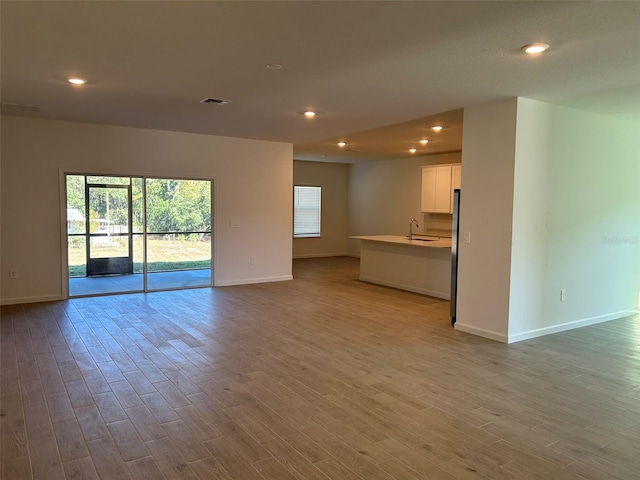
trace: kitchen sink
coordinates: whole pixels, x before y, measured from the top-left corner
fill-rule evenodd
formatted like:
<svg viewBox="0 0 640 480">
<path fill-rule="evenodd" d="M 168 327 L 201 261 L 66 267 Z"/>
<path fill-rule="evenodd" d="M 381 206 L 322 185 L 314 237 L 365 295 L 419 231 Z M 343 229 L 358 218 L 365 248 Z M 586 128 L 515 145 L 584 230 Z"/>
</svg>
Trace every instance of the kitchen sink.
<svg viewBox="0 0 640 480">
<path fill-rule="evenodd" d="M 416 237 L 415 234 L 411 240 L 428 242 L 432 241 L 436 241 L 440 240 L 440 237 Z"/>
</svg>

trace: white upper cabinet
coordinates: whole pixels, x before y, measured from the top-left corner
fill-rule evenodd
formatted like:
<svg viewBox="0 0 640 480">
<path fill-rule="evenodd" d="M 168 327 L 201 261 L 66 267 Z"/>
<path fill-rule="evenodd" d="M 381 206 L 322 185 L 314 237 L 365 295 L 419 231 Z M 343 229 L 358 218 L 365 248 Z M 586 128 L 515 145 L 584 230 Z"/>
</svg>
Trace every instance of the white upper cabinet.
<svg viewBox="0 0 640 480">
<path fill-rule="evenodd" d="M 459 165 L 454 165 L 450 168 L 452 168 L 452 191 L 455 189 L 460 189 L 461 187 L 461 164 L 457 164 Z"/>
<path fill-rule="evenodd" d="M 438 213 L 452 213 L 452 196 L 454 188 L 460 188 L 461 170 L 461 165 L 437 165 L 422 167 L 422 184 L 421 207 L 421 212 Z"/>
<path fill-rule="evenodd" d="M 461 165 L 452 165 L 452 176 L 451 195 L 450 212 L 453 213 L 453 189 L 461 189 Z"/>
</svg>

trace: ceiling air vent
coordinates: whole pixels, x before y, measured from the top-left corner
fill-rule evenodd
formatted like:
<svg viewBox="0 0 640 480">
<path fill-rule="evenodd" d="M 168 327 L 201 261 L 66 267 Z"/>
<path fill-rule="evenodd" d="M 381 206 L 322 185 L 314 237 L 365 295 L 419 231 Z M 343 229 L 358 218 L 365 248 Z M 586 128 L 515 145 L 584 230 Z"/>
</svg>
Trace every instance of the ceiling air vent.
<svg viewBox="0 0 640 480">
<path fill-rule="evenodd" d="M 40 111 L 40 107 L 38 106 L 26 105 L 20 104 L 6 103 L 2 103 L 1 106 L 3 112 L 8 113 L 34 113 Z"/>
<path fill-rule="evenodd" d="M 222 106 L 227 104 L 231 102 L 232 101 L 219 99 L 211 98 L 206 98 L 202 100 L 201 99 L 200 103 L 207 104 L 214 104 Z"/>
</svg>

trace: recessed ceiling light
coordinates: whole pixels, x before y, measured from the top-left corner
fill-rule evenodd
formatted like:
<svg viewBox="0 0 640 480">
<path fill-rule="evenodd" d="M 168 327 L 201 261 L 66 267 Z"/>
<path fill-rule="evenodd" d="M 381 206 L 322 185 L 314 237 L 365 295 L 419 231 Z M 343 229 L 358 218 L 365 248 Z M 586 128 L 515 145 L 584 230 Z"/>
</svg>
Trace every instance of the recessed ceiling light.
<svg viewBox="0 0 640 480">
<path fill-rule="evenodd" d="M 417 149 L 416 148 L 412 148 L 408 151 L 411 153 L 416 153 Z"/>
<path fill-rule="evenodd" d="M 315 117 L 316 113 L 314 111 L 308 110 L 304 112 L 304 114 L 307 118 L 311 118 Z"/>
<path fill-rule="evenodd" d="M 266 68 L 272 70 L 279 70 L 283 68 L 282 64 L 274 63 L 268 63 L 270 64 L 266 64 Z"/>
<path fill-rule="evenodd" d="M 86 80 L 78 78 L 70 78 L 67 80 L 71 83 L 75 85 L 84 85 L 86 82 Z"/>
<path fill-rule="evenodd" d="M 420 139 L 420 143 L 423 145 L 425 145 L 430 141 L 427 139 L 423 139 L 421 141 Z"/>
<path fill-rule="evenodd" d="M 434 131 L 439 132 L 443 129 L 443 127 L 439 125 L 438 125 L 430 127 L 434 130 Z"/>
<path fill-rule="evenodd" d="M 544 43 L 534 43 L 523 46 L 521 49 L 525 52 L 529 54 L 532 54 L 541 53 L 545 51 L 549 48 L 549 45 Z"/>
<path fill-rule="evenodd" d="M 343 147 L 347 146 L 346 145 L 346 143 L 342 141 L 340 142 L 338 142 L 337 145 L 342 148 Z"/>
</svg>

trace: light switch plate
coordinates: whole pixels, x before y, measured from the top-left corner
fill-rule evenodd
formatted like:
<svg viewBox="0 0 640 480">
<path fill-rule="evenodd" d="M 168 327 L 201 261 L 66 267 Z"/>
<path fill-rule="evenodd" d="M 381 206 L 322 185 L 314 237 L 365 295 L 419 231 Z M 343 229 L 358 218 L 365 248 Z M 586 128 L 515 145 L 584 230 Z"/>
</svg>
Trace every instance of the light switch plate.
<svg viewBox="0 0 640 480">
<path fill-rule="evenodd" d="M 466 244 L 470 244 L 471 242 L 471 235 L 470 231 L 465 231 L 463 234 L 463 242 Z"/>
</svg>

